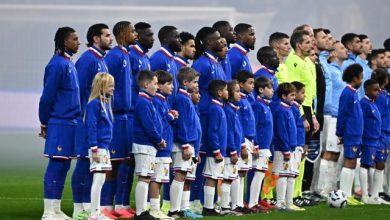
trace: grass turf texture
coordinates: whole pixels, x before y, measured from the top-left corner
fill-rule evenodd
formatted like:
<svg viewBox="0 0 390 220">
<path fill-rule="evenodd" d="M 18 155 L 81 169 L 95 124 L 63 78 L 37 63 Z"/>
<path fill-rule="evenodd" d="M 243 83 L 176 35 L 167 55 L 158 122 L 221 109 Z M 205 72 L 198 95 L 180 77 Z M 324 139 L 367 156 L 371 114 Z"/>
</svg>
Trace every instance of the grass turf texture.
<svg viewBox="0 0 390 220">
<path fill-rule="evenodd" d="M 1 172 L 0 189 L 0 219 L 40 219 L 43 211 L 43 177 L 44 169 L 42 166 L 42 170 L 35 169 L 31 171 L 27 170 L 9 171 L 10 170 Z M 379 219 L 389 219 L 390 206 L 381 205 L 381 206 L 368 205 L 360 206 L 351 206 L 344 209 L 335 209 L 327 207 L 325 203 L 320 204 L 322 205 L 307 208 L 305 212 L 278 212 L 274 211 L 268 214 L 256 214 L 237 217 L 228 216 L 224 217 L 215 217 L 203 218 L 204 220 L 213 219 L 222 219 L 231 220 L 235 219 L 246 220 L 256 220 L 260 219 L 264 220 L 273 219 L 297 219 L 301 220 L 310 219 L 320 220 L 341 219 L 349 219 L 353 220 L 378 218 Z M 70 181 L 70 175 L 68 174 L 66 186 L 63 197 L 62 208 L 70 216 L 73 208 Z M 132 199 L 131 203 L 134 208 L 134 202 Z"/>
</svg>

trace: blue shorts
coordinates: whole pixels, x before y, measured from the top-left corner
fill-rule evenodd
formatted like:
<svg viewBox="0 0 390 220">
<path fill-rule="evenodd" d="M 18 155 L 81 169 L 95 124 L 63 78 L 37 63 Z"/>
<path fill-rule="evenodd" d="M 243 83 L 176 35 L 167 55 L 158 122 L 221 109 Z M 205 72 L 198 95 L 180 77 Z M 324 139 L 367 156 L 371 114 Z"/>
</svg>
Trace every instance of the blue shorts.
<svg viewBox="0 0 390 220">
<path fill-rule="evenodd" d="M 78 120 L 77 122 L 76 135 L 76 143 L 75 152 L 77 157 L 80 158 L 86 158 L 88 155 L 88 148 L 89 150 L 87 139 L 86 129 L 85 125 L 82 120 Z"/>
<path fill-rule="evenodd" d="M 384 151 L 384 156 L 387 158 L 390 152 L 390 134 L 384 133 L 383 132 L 380 138 L 380 147 L 382 147 Z"/>
<path fill-rule="evenodd" d="M 379 147 L 366 146 L 362 146 L 361 151 L 361 161 L 360 161 L 362 165 L 365 165 L 370 167 L 374 165 L 376 160 L 376 156 L 378 148 Z"/>
<path fill-rule="evenodd" d="M 113 130 L 113 134 L 110 146 L 109 147 L 110 152 L 111 160 L 121 160 L 129 157 L 128 146 L 128 122 L 127 117 L 119 116 L 115 115 L 114 117 Z"/>
<path fill-rule="evenodd" d="M 353 146 L 344 145 L 344 158 L 349 159 L 355 159 L 359 157 L 360 153 L 360 147 L 361 149 L 360 145 L 351 145 Z"/>
<path fill-rule="evenodd" d="M 76 141 L 76 125 L 49 124 L 47 128 L 47 134 L 45 143 L 44 156 L 54 158 L 67 159 L 76 157 L 75 149 Z"/>
</svg>

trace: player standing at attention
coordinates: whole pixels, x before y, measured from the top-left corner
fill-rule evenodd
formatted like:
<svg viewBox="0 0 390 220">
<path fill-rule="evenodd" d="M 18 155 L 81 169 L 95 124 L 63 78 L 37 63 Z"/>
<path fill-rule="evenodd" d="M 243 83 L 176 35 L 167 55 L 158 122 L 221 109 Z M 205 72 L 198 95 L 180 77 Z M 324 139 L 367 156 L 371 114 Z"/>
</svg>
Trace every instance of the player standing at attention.
<svg viewBox="0 0 390 220">
<path fill-rule="evenodd" d="M 173 26 L 163 26 L 158 33 L 158 37 L 161 44 L 160 49 L 153 54 L 150 59 L 151 67 L 151 71 L 162 70 L 168 72 L 172 75 L 173 79 L 173 92 L 169 99 L 171 104 L 175 96 L 178 88 L 177 77 L 178 70 L 174 59 L 175 53 L 181 51 L 182 45 L 177 28 Z"/>
<path fill-rule="evenodd" d="M 351 196 L 352 187 L 354 179 L 357 158 L 360 152 L 360 146 L 362 142 L 363 128 L 363 115 L 360 103 L 356 91 L 361 85 L 363 74 L 363 68 L 358 64 L 352 64 L 346 68 L 343 74 L 343 79 L 347 84 L 340 97 L 336 128 L 336 134 L 339 139 L 339 144 L 343 144 L 344 150 L 344 160 L 343 167 L 340 174 L 340 189 L 348 196 L 348 205 L 360 205 L 361 203 Z"/>
<path fill-rule="evenodd" d="M 361 161 L 359 174 L 362 193 L 362 197 L 361 201 L 366 204 L 381 204 L 381 199 L 379 196 L 379 190 L 382 186 L 383 180 L 384 159 L 384 154 L 380 148 L 381 125 L 382 123 L 381 114 L 375 102 L 379 96 L 380 90 L 380 85 L 376 80 L 370 79 L 364 83 L 365 97 L 359 101 L 363 112 L 364 125 L 361 150 Z M 369 169 L 374 169 L 373 182 L 369 182 Z"/>
<path fill-rule="evenodd" d="M 89 172 L 90 163 L 88 157 L 88 145 L 86 137 L 85 127 L 83 120 L 86 106 L 91 92 L 93 79 L 98 72 L 109 72 L 103 58 L 107 50 L 111 50 L 112 38 L 108 26 L 105 24 L 93 24 L 88 30 L 87 34 L 88 48 L 77 61 L 75 65 L 77 71 L 80 90 L 81 114 L 78 120 L 76 138 L 77 136 L 76 149 L 76 153 L 78 158 L 72 177 L 72 189 L 74 205 L 73 214 L 73 219 L 85 218 L 90 210 L 90 199 L 93 174 Z"/>
<path fill-rule="evenodd" d="M 277 95 L 281 101 L 274 111 L 273 113 L 274 117 L 274 146 L 275 148 L 273 166 L 273 172 L 279 176 L 276 187 L 276 192 L 277 200 L 276 209 L 281 210 L 292 210 L 287 200 L 292 200 L 294 185 L 294 178 L 291 177 L 292 156 L 293 149 L 295 148 L 297 135 L 296 125 L 293 113 L 291 109 L 291 106 L 295 98 L 295 87 L 289 83 L 283 83 L 278 86 Z"/>
<path fill-rule="evenodd" d="M 89 148 L 88 152 L 90 163 L 90 170 L 93 174 L 93 180 L 90 193 L 91 205 L 91 213 L 88 220 L 106 219 L 108 218 L 100 213 L 100 198 L 101 190 L 105 180 L 106 172 L 111 171 L 111 167 L 109 147 L 112 138 L 113 120 L 113 115 L 111 106 L 114 87 L 114 78 L 108 73 L 101 72 L 96 74 L 93 81 L 91 93 L 86 107 L 85 120 L 86 132 L 88 148 Z"/>
<path fill-rule="evenodd" d="M 342 70 L 344 70 L 350 65 L 356 63 L 356 59 L 359 53 L 360 54 L 361 53 L 362 45 L 360 39 L 358 35 L 354 33 L 347 33 L 342 36 L 341 41 L 342 43 L 348 51 L 348 59 L 344 61 L 342 66 Z"/>
<path fill-rule="evenodd" d="M 158 86 L 157 74 L 146 70 L 144 70 L 139 72 L 137 79 L 138 85 L 140 89 L 139 95 L 134 111 L 133 144 L 132 150 L 135 160 L 135 173 L 138 177 L 135 194 L 136 210 L 135 220 L 156 219 L 145 210 L 147 201 L 150 182 L 152 175 L 154 177 L 157 149 L 163 150 L 166 146 L 166 142 L 163 138 L 162 133 L 163 129 L 160 117 L 153 104 L 153 98 L 156 94 Z"/>
<path fill-rule="evenodd" d="M 193 60 L 195 55 L 196 50 L 195 47 L 195 38 L 191 33 L 187 32 L 182 32 L 179 34 L 182 44 L 181 51 L 177 53 L 174 59 L 177 67 L 178 72 L 181 68 L 187 67 L 190 65 L 189 60 Z"/>
<path fill-rule="evenodd" d="M 223 178 L 224 166 L 224 157 L 226 156 L 227 138 L 227 126 L 226 115 L 223 109 L 223 101 L 228 99 L 227 83 L 222 80 L 212 80 L 208 86 L 210 95 L 212 99 L 209 108 L 207 120 L 208 124 L 206 134 L 206 144 L 205 148 L 207 157 L 203 173 L 206 179 L 204 189 L 204 205 L 202 215 L 205 216 L 220 216 L 221 214 L 214 209 L 214 205 L 215 187 L 218 180 Z"/>
<path fill-rule="evenodd" d="M 154 40 L 153 36 L 154 34 L 149 23 L 139 22 L 134 25 L 135 32 L 137 33 L 137 40 L 134 45 L 129 46 L 129 57 L 132 76 L 131 95 L 132 96 L 131 101 L 132 102 L 129 113 L 127 113 L 128 121 L 128 143 L 130 155 L 131 156 L 122 163 L 119 168 L 117 180 L 117 185 L 118 185 L 115 197 L 115 210 L 121 210 L 122 208 L 132 214 L 136 214 L 134 210 L 130 208 L 130 197 L 134 174 L 134 157 L 131 152 L 132 144 L 132 132 L 134 113 L 134 109 L 137 98 L 138 97 L 139 89 L 136 81 L 139 70 L 150 70 L 150 63 L 148 54 L 148 50 L 153 47 Z"/>
<path fill-rule="evenodd" d="M 238 23 L 234 28 L 236 35 L 236 42 L 229 51 L 228 55 L 231 65 L 232 79 L 236 79 L 236 75 L 239 70 L 246 70 L 251 73 L 253 71 L 248 57 L 247 55 L 250 50 L 254 50 L 256 40 L 255 31 L 253 27 L 249 24 L 243 23 Z"/>
<path fill-rule="evenodd" d="M 101 203 L 102 209 L 102 213 L 111 218 L 116 217 L 112 214 L 116 214 L 120 218 L 122 215 L 129 216 L 130 213 L 123 209 L 119 209 L 120 213 L 114 212 L 113 205 L 114 195 L 121 196 L 123 195 L 120 193 L 116 193 L 118 189 L 119 192 L 123 191 L 122 184 L 117 186 L 117 174 L 121 163 L 125 163 L 124 159 L 131 158 L 128 149 L 128 119 L 127 115 L 130 111 L 131 105 L 131 95 L 132 75 L 130 67 L 130 62 L 127 48 L 135 42 L 136 36 L 133 25 L 128 21 L 120 21 L 114 25 L 113 32 L 118 45 L 108 52 L 104 59 L 107 65 L 110 74 L 114 77 L 116 90 L 114 90 L 113 103 L 113 108 L 114 120 L 112 141 L 110 146 L 110 154 L 112 166 L 112 172 L 107 173 L 105 182 L 102 189 L 102 198 Z"/>
<path fill-rule="evenodd" d="M 45 145 L 44 154 L 49 160 L 44 178 L 44 211 L 42 219 L 71 219 L 61 209 L 61 199 L 68 170 L 69 170 L 71 162 L 70 158 L 75 156 L 76 131 L 77 127 L 77 119 L 81 114 L 79 92 L 79 85 L 75 66 L 71 60 L 71 56 L 78 51 L 80 43 L 78 36 L 74 29 L 69 27 L 60 27 L 56 32 L 54 39 L 55 45 L 54 55 L 45 68 L 44 83 L 43 89 L 39 104 L 39 118 L 41 125 L 41 131 L 40 136 L 45 139 Z"/>
<path fill-rule="evenodd" d="M 269 38 L 269 45 L 273 48 L 276 53 L 279 60 L 279 66 L 275 75 L 279 84 L 283 83 L 288 81 L 288 72 L 287 67 L 285 64 L 285 60 L 290 52 L 291 47 L 290 49 L 289 37 L 287 34 L 279 32 L 274 32 L 276 33 L 271 34 Z"/>
</svg>

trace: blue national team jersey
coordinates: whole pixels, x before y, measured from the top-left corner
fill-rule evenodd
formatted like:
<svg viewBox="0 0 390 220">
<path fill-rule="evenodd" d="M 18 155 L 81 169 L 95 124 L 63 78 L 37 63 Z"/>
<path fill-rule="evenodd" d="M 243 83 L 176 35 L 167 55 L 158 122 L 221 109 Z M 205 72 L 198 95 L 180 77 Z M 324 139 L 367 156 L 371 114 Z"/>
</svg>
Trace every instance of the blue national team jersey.
<svg viewBox="0 0 390 220">
<path fill-rule="evenodd" d="M 131 46 L 129 50 L 129 54 L 130 66 L 133 80 L 132 81 L 132 92 L 131 90 L 132 98 L 131 111 L 135 110 L 134 109 L 137 97 L 138 97 L 139 89 L 137 82 L 137 78 L 139 71 L 144 70 L 151 70 L 150 61 L 149 62 L 149 57 L 147 54 L 148 50 L 143 48 L 138 42 L 136 44 Z"/>
<path fill-rule="evenodd" d="M 152 55 L 150 59 L 151 69 L 153 71 L 159 70 L 163 70 L 170 73 L 172 75 L 173 79 L 173 85 L 174 87 L 173 92 L 169 99 L 169 102 L 172 103 L 174 98 L 176 95 L 178 88 L 177 76 L 178 70 L 174 59 L 175 53 L 170 50 L 167 48 L 162 46 L 162 47 Z"/>
<path fill-rule="evenodd" d="M 363 132 L 362 141 L 363 146 L 378 147 L 379 145 L 379 140 L 381 133 L 381 123 L 382 123 L 380 111 L 378 109 L 374 101 L 365 96 L 360 102 L 361 107 L 363 114 L 364 123 L 364 128 Z"/>
<path fill-rule="evenodd" d="M 226 57 L 224 59 L 220 60 L 222 66 L 225 73 L 225 78 L 227 81 L 231 81 L 232 79 L 232 73 L 230 60 L 228 54 L 226 54 Z"/>
<path fill-rule="evenodd" d="M 357 146 L 362 143 L 363 127 L 364 126 L 363 121 L 363 115 L 360 103 L 355 89 L 351 86 L 347 85 L 340 96 L 336 130 L 336 135 L 343 138 L 344 145 L 349 146 Z"/>
<path fill-rule="evenodd" d="M 189 65 L 189 61 L 186 59 L 178 55 L 177 54 L 174 58 L 176 66 L 178 71 L 182 68 L 187 67 Z"/>
<path fill-rule="evenodd" d="M 199 109 L 201 116 L 207 113 L 211 99 L 208 93 L 208 86 L 211 80 L 226 80 L 224 71 L 217 58 L 212 52 L 207 51 L 195 61 L 192 66 L 200 75 L 199 78 L 199 90 L 201 98 L 199 105 Z"/>
<path fill-rule="evenodd" d="M 163 140 L 162 133 L 162 125 L 160 116 L 155 107 L 153 103 L 153 96 L 149 94 L 145 91 L 141 90 L 139 94 L 135 108 L 134 114 L 133 131 L 133 143 L 144 145 L 153 146 L 157 148 L 157 145 Z"/>
<path fill-rule="evenodd" d="M 167 102 L 167 98 L 168 96 L 160 92 L 157 92 L 157 93 L 153 100 L 153 103 L 156 109 L 156 111 L 159 115 L 161 120 L 162 126 L 162 136 L 163 138 L 166 142 L 166 147 L 163 149 L 158 149 L 158 151 L 156 157 L 171 157 L 171 154 L 173 146 L 173 123 L 175 120 L 173 116 L 170 112 L 171 108 L 169 102 Z"/>
<path fill-rule="evenodd" d="M 253 109 L 255 120 L 256 131 L 255 144 L 259 146 L 259 149 L 270 149 L 270 147 L 273 137 L 273 117 L 270 108 L 269 109 L 270 100 L 257 96 L 255 103 L 254 101 Z"/>
<path fill-rule="evenodd" d="M 92 83 L 94 78 L 97 73 L 102 72 L 108 72 L 108 70 L 105 62 L 103 59 L 105 52 L 100 50 L 93 46 L 88 48 L 88 50 L 83 53 L 77 61 L 75 65 L 77 70 L 78 77 L 80 89 L 81 114 L 82 119 L 85 111 L 85 110 L 92 88 Z"/>
<path fill-rule="evenodd" d="M 238 113 L 239 108 L 238 103 L 235 103 L 229 102 L 225 105 L 224 109 L 226 117 L 227 123 L 227 127 L 230 129 L 227 129 L 227 143 L 226 156 L 230 156 L 235 154 L 239 155 L 241 150 L 241 146 L 244 142 L 244 139 L 242 135 L 242 129 Z"/>
<path fill-rule="evenodd" d="M 274 126 L 275 124 L 274 131 L 274 143 L 275 151 L 290 152 L 294 150 L 296 146 L 297 142 L 297 132 L 295 119 L 290 105 L 282 101 L 281 101 L 275 110 L 274 119 L 275 119 Z"/>
<path fill-rule="evenodd" d="M 273 84 L 274 94 L 272 98 L 271 106 L 271 110 L 272 109 L 277 106 L 280 101 L 276 93 L 278 86 L 278 82 L 276 77 L 275 74 L 277 70 L 264 66 L 263 66 L 254 74 L 255 78 L 255 79 L 262 76 L 271 80 Z M 255 98 L 257 95 L 255 91 L 253 92 Z"/>
<path fill-rule="evenodd" d="M 252 73 L 253 73 L 251 65 L 248 57 L 247 54 L 249 51 L 249 49 L 245 47 L 245 46 L 238 42 L 232 46 L 228 53 L 228 57 L 230 61 L 231 67 L 231 73 L 232 79 L 236 79 L 236 73 L 240 70 L 246 70 Z"/>
<path fill-rule="evenodd" d="M 97 147 L 108 150 L 112 137 L 113 124 L 112 123 L 112 117 L 109 104 L 106 102 L 102 103 L 98 97 L 87 104 L 86 109 L 85 124 L 87 132 L 87 140 L 89 148 L 97 146 Z"/>
<path fill-rule="evenodd" d="M 382 129 L 381 127 L 382 133 L 382 135 L 386 134 L 390 134 L 390 94 L 385 90 L 381 90 L 381 91 L 378 98 L 375 100 L 375 104 L 376 104 L 378 109 L 381 114 L 382 124 Z"/>
<path fill-rule="evenodd" d="M 197 113 L 195 107 L 192 102 L 191 96 L 185 88 L 180 87 L 177 95 L 174 100 L 173 105 L 173 109 L 179 112 L 179 117 L 175 123 L 174 132 L 174 141 L 184 148 L 188 144 L 196 145 L 199 140 L 199 135 L 197 131 L 197 117 L 198 119 Z M 194 150 L 199 150 L 198 148 Z"/>
<path fill-rule="evenodd" d="M 79 84 L 77 76 L 77 72 L 75 66 L 71 60 L 71 54 L 66 51 L 63 55 L 59 54 L 55 54 L 48 63 L 45 69 L 44 79 L 43 83 L 44 85 L 42 94 L 40 98 L 39 107 L 39 118 L 42 125 L 55 124 L 69 124 L 76 125 L 76 120 L 80 115 L 81 111 L 79 93 Z"/>
<path fill-rule="evenodd" d="M 225 113 L 223 108 L 224 106 L 222 102 L 216 99 L 212 99 L 211 103 L 209 106 L 208 117 L 207 121 L 208 123 L 206 136 L 206 144 L 205 148 L 207 157 L 214 157 L 215 155 L 220 153 L 223 157 L 227 156 L 226 152 L 227 142 L 227 121 Z"/>
<path fill-rule="evenodd" d="M 240 106 L 239 113 L 241 123 L 243 131 L 243 136 L 248 139 L 252 141 L 255 137 L 256 136 L 255 125 L 255 118 L 253 110 L 248 98 L 249 94 L 243 93 L 245 92 L 240 92 L 241 98 L 239 106 Z"/>
<path fill-rule="evenodd" d="M 300 112 L 301 103 L 300 102 L 296 100 L 293 104 L 291 108 L 293 112 L 296 124 L 297 130 L 297 146 L 303 147 L 305 144 L 305 136 L 304 121 Z"/>
<path fill-rule="evenodd" d="M 130 110 L 132 101 L 131 100 L 132 73 L 131 73 L 129 57 L 128 52 L 126 48 L 122 46 L 116 46 L 108 52 L 104 59 L 107 65 L 110 74 L 114 77 L 115 83 L 115 87 L 113 99 L 114 101 L 113 106 L 113 110 L 114 114 L 119 114 L 123 115 L 128 113 Z"/>
</svg>

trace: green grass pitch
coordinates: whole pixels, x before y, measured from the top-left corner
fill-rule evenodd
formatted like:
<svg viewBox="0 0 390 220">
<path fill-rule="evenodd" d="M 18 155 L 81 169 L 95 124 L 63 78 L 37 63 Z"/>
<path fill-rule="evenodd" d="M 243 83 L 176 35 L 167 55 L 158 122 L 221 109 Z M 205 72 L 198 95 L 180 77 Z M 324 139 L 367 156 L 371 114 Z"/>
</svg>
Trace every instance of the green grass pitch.
<svg viewBox="0 0 390 220">
<path fill-rule="evenodd" d="M 0 220 L 6 219 L 15 220 L 23 219 L 27 220 L 40 219 L 43 209 L 43 180 L 44 166 L 41 170 L 35 169 L 31 171 L 28 169 L 22 170 L 1 172 L 0 183 Z M 303 212 L 272 212 L 268 214 L 247 215 L 239 217 L 227 217 L 202 218 L 205 220 L 212 219 L 219 219 L 234 220 L 238 219 L 247 220 L 274 220 L 278 219 L 317 220 L 349 219 L 353 220 L 368 219 L 372 220 L 377 219 L 390 219 L 390 206 L 368 206 L 370 205 L 349 207 L 342 209 L 334 209 L 327 207 L 324 203 L 318 206 L 308 208 Z M 68 174 L 66 186 L 63 197 L 63 201 L 62 208 L 69 216 L 72 212 L 72 199 L 70 183 L 70 175 Z M 131 205 L 134 206 L 134 200 Z"/>
</svg>

